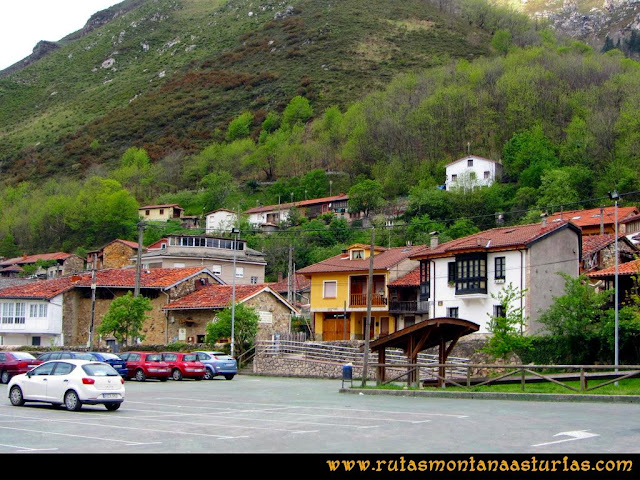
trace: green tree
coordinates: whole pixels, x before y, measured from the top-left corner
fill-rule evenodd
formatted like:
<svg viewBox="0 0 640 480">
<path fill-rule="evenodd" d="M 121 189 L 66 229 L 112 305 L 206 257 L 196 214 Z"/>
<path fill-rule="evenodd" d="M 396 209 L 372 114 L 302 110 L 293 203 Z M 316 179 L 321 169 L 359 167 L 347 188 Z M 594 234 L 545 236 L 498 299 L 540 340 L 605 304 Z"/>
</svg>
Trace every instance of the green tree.
<svg viewBox="0 0 640 480">
<path fill-rule="evenodd" d="M 145 313 L 152 310 L 151 301 L 146 297 L 142 296 L 134 297 L 130 290 L 126 295 L 117 298 L 112 301 L 97 330 L 100 335 L 113 335 L 119 342 L 128 344 L 132 343 L 137 339 L 144 339 L 142 332 L 143 323 L 148 317 Z"/>
<path fill-rule="evenodd" d="M 521 290 L 511 283 L 496 294 L 490 295 L 496 300 L 501 307 L 499 314 L 490 315 L 488 330 L 492 334 L 482 350 L 495 358 L 506 360 L 508 356 L 529 345 L 531 339 L 525 335 L 525 331 L 527 320 L 524 314 L 524 308 L 521 301 L 526 294 L 526 290 Z"/>
<path fill-rule="evenodd" d="M 18 246 L 13 235 L 9 231 L 2 239 L 0 243 L 0 257 L 11 258 L 17 257 L 20 253 L 19 252 Z"/>
<path fill-rule="evenodd" d="M 364 212 L 365 217 L 369 216 L 370 212 L 379 208 L 384 204 L 383 191 L 381 184 L 374 180 L 365 179 L 357 183 L 350 188 L 348 193 L 349 197 L 348 204 L 350 212 Z"/>
<path fill-rule="evenodd" d="M 284 129 L 289 129 L 298 124 L 305 124 L 313 115 L 313 109 L 310 104 L 309 100 L 301 96 L 295 96 L 285 108 L 282 114 L 282 119 L 281 124 Z"/>
<path fill-rule="evenodd" d="M 253 114 L 249 112 L 245 112 L 230 122 L 227 132 L 226 137 L 228 141 L 232 141 L 249 136 L 254 119 Z"/>
<path fill-rule="evenodd" d="M 258 330 L 259 317 L 256 311 L 252 308 L 242 303 L 236 303 L 233 313 L 231 307 L 228 307 L 219 312 L 213 322 L 207 323 L 206 332 L 206 343 L 213 344 L 223 338 L 231 338 L 232 318 L 233 316 L 233 323 L 235 355 L 240 356 L 253 346 Z"/>
<path fill-rule="evenodd" d="M 502 55 L 506 55 L 509 51 L 511 47 L 512 43 L 511 33 L 507 30 L 499 29 L 494 34 L 491 42 L 493 49 L 497 52 Z"/>
</svg>

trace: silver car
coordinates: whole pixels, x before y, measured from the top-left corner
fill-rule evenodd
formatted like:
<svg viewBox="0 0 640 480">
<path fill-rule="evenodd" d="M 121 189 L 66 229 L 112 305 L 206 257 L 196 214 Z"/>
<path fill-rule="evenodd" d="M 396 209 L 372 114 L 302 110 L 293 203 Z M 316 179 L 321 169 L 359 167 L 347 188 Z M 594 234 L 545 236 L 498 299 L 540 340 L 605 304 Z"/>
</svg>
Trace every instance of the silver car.
<svg viewBox="0 0 640 480">
<path fill-rule="evenodd" d="M 205 380 L 211 380 L 216 376 L 223 376 L 227 380 L 232 380 L 237 373 L 237 361 L 231 356 L 219 351 L 196 351 L 197 359 L 205 365 L 206 369 Z"/>
</svg>

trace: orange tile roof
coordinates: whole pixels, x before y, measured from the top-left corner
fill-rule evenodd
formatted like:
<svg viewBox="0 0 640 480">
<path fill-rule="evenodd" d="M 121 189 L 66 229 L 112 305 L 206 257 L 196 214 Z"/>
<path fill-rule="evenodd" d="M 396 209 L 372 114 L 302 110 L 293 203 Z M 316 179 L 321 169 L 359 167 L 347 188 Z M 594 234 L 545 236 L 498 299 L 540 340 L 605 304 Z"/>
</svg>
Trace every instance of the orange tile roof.
<svg viewBox="0 0 640 480">
<path fill-rule="evenodd" d="M 469 251 L 508 250 L 523 248 L 551 233 L 571 225 L 568 221 L 549 223 L 545 226 L 541 223 L 506 227 L 500 227 L 480 232 L 441 244 L 434 248 L 420 252 L 410 258 L 415 259 L 452 256 L 458 252 Z M 571 227 L 577 230 L 576 226 Z"/>
<path fill-rule="evenodd" d="M 188 295 L 169 304 L 162 309 L 167 310 L 204 309 L 221 309 L 230 306 L 233 298 L 233 285 L 210 285 L 199 289 Z M 236 302 L 240 302 L 266 289 L 272 291 L 266 284 L 259 284 L 255 285 L 236 285 L 235 298 Z"/>
<path fill-rule="evenodd" d="M 55 279 L 40 281 L 18 286 L 10 287 L 0 290 L 0 298 L 18 297 L 23 298 L 52 298 L 60 293 L 75 287 L 90 287 L 92 283 L 91 272 L 84 272 Z M 140 283 L 141 288 L 165 289 L 173 286 L 205 270 L 201 267 L 187 267 L 183 268 L 170 268 L 142 269 Z M 96 271 L 95 282 L 98 287 L 125 288 L 135 288 L 136 268 L 123 268 L 121 269 L 109 269 Z"/>
<path fill-rule="evenodd" d="M 64 260 L 72 256 L 76 256 L 76 255 L 64 252 L 56 252 L 52 253 L 48 253 L 29 255 L 25 255 L 20 257 L 16 257 L 2 261 L 0 265 L 29 264 L 37 262 L 39 260 L 45 261 L 54 260 Z"/>
<path fill-rule="evenodd" d="M 417 267 L 407 274 L 389 283 L 387 287 L 416 287 L 420 285 L 420 267 Z"/>
<path fill-rule="evenodd" d="M 299 270 L 297 272 L 306 275 L 317 273 L 343 272 L 364 271 L 369 271 L 370 258 L 351 260 L 348 253 L 337 255 Z M 425 246 L 413 246 L 388 248 L 376 247 L 382 252 L 374 255 L 373 270 L 386 270 L 409 258 L 413 255 L 423 250 Z"/>
<path fill-rule="evenodd" d="M 298 290 L 303 290 L 309 288 L 311 283 L 308 278 L 301 274 L 296 274 L 294 279 L 294 283 L 293 287 Z M 288 291 L 288 277 L 278 282 L 273 282 L 268 284 L 274 291 L 279 292 L 284 292 Z"/>
<path fill-rule="evenodd" d="M 618 274 L 624 276 L 628 276 L 638 274 L 640 273 L 640 260 L 633 260 L 633 261 L 622 263 L 618 265 Z M 615 264 L 614 266 L 594 272 L 586 274 L 589 278 L 596 278 L 615 277 Z"/>
<path fill-rule="evenodd" d="M 333 196 L 308 200 L 263 206 L 256 207 L 249 209 L 244 212 L 245 214 L 258 213 L 266 211 L 272 211 L 278 209 L 287 209 L 293 207 L 304 207 L 321 203 L 327 203 L 340 200 L 340 201 L 349 199 L 348 195 L 342 194 Z"/>
<path fill-rule="evenodd" d="M 591 226 L 599 226 L 601 223 L 601 208 L 594 208 L 592 209 L 567 211 L 561 212 L 557 212 L 548 216 L 547 221 L 550 222 L 568 220 L 580 227 Z M 620 222 L 628 217 L 637 215 L 639 212 L 636 207 L 618 207 L 618 221 Z M 604 207 L 603 212 L 604 224 L 615 224 L 615 206 L 609 207 Z"/>
</svg>

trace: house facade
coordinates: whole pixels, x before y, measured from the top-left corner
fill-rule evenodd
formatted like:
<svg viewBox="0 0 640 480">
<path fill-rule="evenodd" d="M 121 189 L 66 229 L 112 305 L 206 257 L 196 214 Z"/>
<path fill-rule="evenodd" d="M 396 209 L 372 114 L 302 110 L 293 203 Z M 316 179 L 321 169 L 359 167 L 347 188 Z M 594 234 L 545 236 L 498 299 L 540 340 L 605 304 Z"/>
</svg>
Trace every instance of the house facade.
<svg viewBox="0 0 640 480">
<path fill-rule="evenodd" d="M 88 252 L 86 262 L 88 269 L 101 269 L 120 268 L 135 265 L 133 258 L 137 255 L 138 247 L 138 243 L 120 239 L 116 239 L 99 249 Z"/>
<path fill-rule="evenodd" d="M 232 238 L 214 237 L 203 235 L 181 235 L 177 234 L 168 236 L 153 244 L 148 246 L 146 252 L 141 255 L 142 264 L 144 268 L 175 268 L 200 266 L 208 269 L 225 283 L 233 284 L 235 275 L 235 284 L 264 284 L 266 262 L 263 253 L 247 247 L 246 241 L 238 239 L 236 243 Z"/>
<path fill-rule="evenodd" d="M 412 258 L 420 261 L 420 302 L 426 302 L 430 318 L 441 317 L 461 318 L 480 324 L 480 333 L 487 333 L 491 317 L 503 315 L 500 297 L 506 287 L 510 287 L 523 294 L 515 306 L 522 307 L 527 320 L 527 333 L 539 332 L 542 328 L 538 320 L 540 313 L 552 304 L 554 296 L 563 291 L 565 281 L 558 273 L 562 272 L 574 276 L 579 274 L 581 254 L 581 230 L 569 222 L 550 224 L 544 223 L 492 229 L 445 243 L 426 250 Z"/>
<path fill-rule="evenodd" d="M 640 250 L 627 236 L 620 235 L 616 243 L 614 234 L 605 234 L 603 235 L 590 235 L 582 237 L 582 250 L 581 273 L 588 273 L 608 268 L 615 265 L 617 249 L 618 263 L 625 263 L 633 260 L 637 257 Z"/>
<path fill-rule="evenodd" d="M 456 188 L 460 188 L 466 190 L 481 186 L 489 186 L 493 183 L 500 180 L 502 173 L 502 163 L 486 158 L 474 155 L 468 155 L 452 162 L 446 165 L 446 174 L 445 189 L 449 191 Z"/>
<path fill-rule="evenodd" d="M 310 313 L 316 339 L 325 341 L 338 340 L 360 340 L 365 338 L 365 330 L 368 307 L 371 308 L 370 338 L 374 338 L 394 332 L 397 328 L 395 321 L 389 311 L 389 283 L 405 275 L 418 266 L 418 262 L 409 258 L 423 247 L 374 248 L 372 286 L 372 295 L 369 299 L 369 284 L 370 246 L 362 244 L 353 244 L 341 254 L 302 269 L 297 272 L 308 277 L 311 283 L 311 292 Z"/>
<path fill-rule="evenodd" d="M 181 219 L 183 216 L 183 209 L 177 204 L 163 204 L 161 205 L 151 205 L 143 206 L 138 209 L 140 219 L 144 221 L 154 221 L 165 222 L 174 219 Z"/>
<path fill-rule="evenodd" d="M 216 321 L 216 316 L 218 312 L 230 306 L 234 297 L 233 287 L 228 285 L 209 285 L 163 307 L 169 318 L 168 334 L 170 341 L 177 341 L 189 343 L 205 343 L 206 327 L 208 323 Z M 297 314 L 296 308 L 266 284 L 260 285 L 240 285 L 235 288 L 235 304 L 243 304 L 255 310 L 259 317 L 257 340 L 271 339 L 276 334 L 287 333 L 291 332 L 291 317 Z"/>
<path fill-rule="evenodd" d="M 407 274 L 389 283 L 388 287 L 389 291 L 389 312 L 396 320 L 397 331 L 425 320 L 429 319 L 428 301 L 421 301 L 420 296 L 420 267 L 418 267 Z"/>
<path fill-rule="evenodd" d="M 225 209 L 219 209 L 205 214 L 205 233 L 209 235 L 219 235 L 230 232 L 238 223 L 238 215 L 231 210 Z"/>
<path fill-rule="evenodd" d="M 94 275 L 87 272 L 58 279 L 42 281 L 0 290 L 0 308 L 4 315 L 0 324 L 0 336 L 4 345 L 53 345 L 106 347 L 115 345 L 115 339 L 111 337 L 101 337 L 96 333 L 102 319 L 107 312 L 113 300 L 135 290 L 137 272 L 135 268 L 97 270 Z M 168 344 L 169 334 L 168 317 L 163 309 L 166 305 L 210 284 L 220 284 L 219 280 L 207 269 L 199 267 L 188 268 L 140 270 L 140 295 L 149 298 L 152 308 L 142 328 L 144 337 L 139 343 L 152 344 Z M 95 287 L 95 297 L 91 293 Z"/>
</svg>

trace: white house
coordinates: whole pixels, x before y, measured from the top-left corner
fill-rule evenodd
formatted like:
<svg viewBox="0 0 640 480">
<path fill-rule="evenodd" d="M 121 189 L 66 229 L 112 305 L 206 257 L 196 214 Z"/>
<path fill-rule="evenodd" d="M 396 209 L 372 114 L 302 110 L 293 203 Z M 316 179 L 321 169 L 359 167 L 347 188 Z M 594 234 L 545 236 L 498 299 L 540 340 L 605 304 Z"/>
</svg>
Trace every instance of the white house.
<svg viewBox="0 0 640 480">
<path fill-rule="evenodd" d="M 63 278 L 17 285 L 0 290 L 0 345 L 50 345 L 59 346 L 64 344 L 63 326 L 63 293 L 73 288 L 72 277 L 61 277 Z"/>
<path fill-rule="evenodd" d="M 489 186 L 500 179 L 502 175 L 502 163 L 482 157 L 473 155 L 468 155 L 446 165 L 446 175 L 445 188 L 447 191 L 455 188 L 470 189 L 480 186 Z"/>
<path fill-rule="evenodd" d="M 481 333 L 487 333 L 490 319 L 503 313 L 499 298 L 500 292 L 510 285 L 518 292 L 525 292 L 514 307 L 522 307 L 528 321 L 527 332 L 534 333 L 541 330 L 542 326 L 538 321 L 539 315 L 553 303 L 553 297 L 561 295 L 564 288 L 564 279 L 557 273 L 562 272 L 574 276 L 579 275 L 581 252 L 581 230 L 571 222 L 566 222 L 549 224 L 545 223 L 496 228 L 458 239 L 427 249 L 411 258 L 420 260 L 420 302 L 426 302 L 430 318 L 443 317 L 462 318 L 479 324 Z"/>
<path fill-rule="evenodd" d="M 234 226 L 236 226 L 238 221 L 237 214 L 231 210 L 225 209 L 219 209 L 205 214 L 206 223 L 205 230 L 207 234 L 220 234 L 230 232 Z"/>
</svg>

